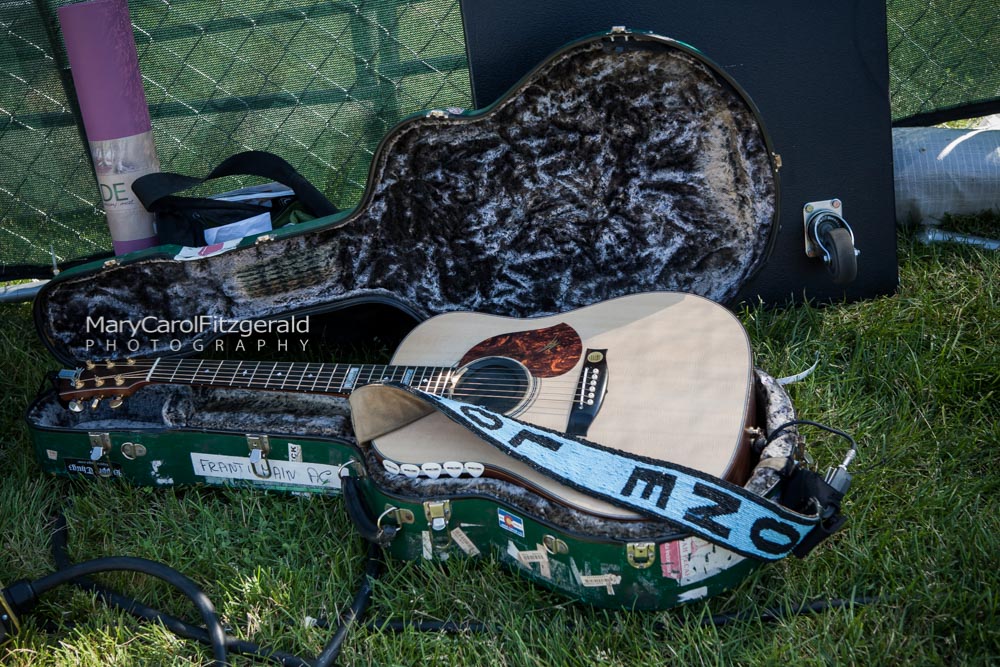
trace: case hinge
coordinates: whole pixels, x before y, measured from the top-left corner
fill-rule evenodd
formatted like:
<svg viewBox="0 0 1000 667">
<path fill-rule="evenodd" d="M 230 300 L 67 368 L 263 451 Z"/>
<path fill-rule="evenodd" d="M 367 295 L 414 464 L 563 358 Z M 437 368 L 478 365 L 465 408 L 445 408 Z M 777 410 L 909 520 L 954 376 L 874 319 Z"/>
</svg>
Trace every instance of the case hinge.
<svg viewBox="0 0 1000 667">
<path fill-rule="evenodd" d="M 542 540 L 544 549 L 550 554 L 554 555 L 559 554 L 567 554 L 569 550 L 566 542 L 550 534 L 544 535 Z"/>
<path fill-rule="evenodd" d="M 413 524 L 415 520 L 415 517 L 412 511 L 387 504 L 385 506 L 385 512 L 389 513 L 398 525 L 409 524 Z"/>
<path fill-rule="evenodd" d="M 639 569 L 644 569 L 649 567 L 655 562 L 656 554 L 656 543 L 648 542 L 627 543 L 626 550 L 627 562 L 634 568 Z"/>
</svg>

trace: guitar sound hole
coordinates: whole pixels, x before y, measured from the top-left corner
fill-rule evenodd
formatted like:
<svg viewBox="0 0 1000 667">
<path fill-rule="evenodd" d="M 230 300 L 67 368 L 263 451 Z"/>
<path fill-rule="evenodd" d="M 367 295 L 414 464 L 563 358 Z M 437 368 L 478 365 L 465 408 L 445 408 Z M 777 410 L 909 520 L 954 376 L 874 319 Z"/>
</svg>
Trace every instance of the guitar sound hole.
<svg viewBox="0 0 1000 667">
<path fill-rule="evenodd" d="M 501 414 L 514 414 L 525 400 L 532 386 L 530 374 L 524 366 L 510 359 L 498 357 L 491 357 L 472 362 L 463 369 L 455 380 L 450 393 L 451 398 L 462 402 L 476 405 Z"/>
</svg>

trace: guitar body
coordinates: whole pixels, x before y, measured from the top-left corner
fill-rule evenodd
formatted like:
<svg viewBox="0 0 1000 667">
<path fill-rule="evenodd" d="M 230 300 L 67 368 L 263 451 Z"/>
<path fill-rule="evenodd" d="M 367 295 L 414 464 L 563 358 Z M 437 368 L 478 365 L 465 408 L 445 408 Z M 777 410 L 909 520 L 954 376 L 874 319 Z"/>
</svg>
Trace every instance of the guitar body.
<svg viewBox="0 0 1000 667">
<path fill-rule="evenodd" d="M 596 393 L 593 417 L 583 435 L 590 441 L 649 458 L 674 462 L 741 483 L 747 476 L 747 431 L 753 408 L 753 367 L 749 341 L 741 324 L 730 311 L 706 299 L 682 293 L 655 292 L 623 297 L 558 315 L 525 320 L 471 313 L 453 313 L 434 317 L 418 326 L 405 338 L 392 359 L 392 365 L 467 366 L 483 359 L 513 359 L 532 373 L 533 386 L 524 392 L 529 398 L 511 413 L 521 420 L 561 432 L 567 432 L 573 409 L 581 401 L 580 381 L 589 353 L 603 355 L 601 391 Z M 396 464 L 456 461 L 482 463 L 489 473 L 505 474 L 527 487 L 588 512 L 627 519 L 636 515 L 550 481 L 525 464 L 508 457 L 438 413 L 433 413 L 375 438 L 373 445 L 379 456 Z M 382 408 L 377 401 L 360 404 L 352 399 L 356 427 Z"/>
</svg>

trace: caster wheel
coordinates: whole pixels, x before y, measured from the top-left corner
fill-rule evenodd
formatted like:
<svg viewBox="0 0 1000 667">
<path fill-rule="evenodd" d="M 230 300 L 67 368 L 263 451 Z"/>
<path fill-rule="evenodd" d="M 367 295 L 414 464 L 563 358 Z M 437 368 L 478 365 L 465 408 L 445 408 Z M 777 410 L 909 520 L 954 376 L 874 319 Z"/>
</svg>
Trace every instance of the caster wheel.
<svg viewBox="0 0 1000 667">
<path fill-rule="evenodd" d="M 833 282 L 838 285 L 847 284 L 855 280 L 857 273 L 857 257 L 851 233 L 843 227 L 838 227 L 827 231 L 824 245 L 828 247 L 829 253 L 826 259 L 827 267 L 833 278 Z"/>
</svg>

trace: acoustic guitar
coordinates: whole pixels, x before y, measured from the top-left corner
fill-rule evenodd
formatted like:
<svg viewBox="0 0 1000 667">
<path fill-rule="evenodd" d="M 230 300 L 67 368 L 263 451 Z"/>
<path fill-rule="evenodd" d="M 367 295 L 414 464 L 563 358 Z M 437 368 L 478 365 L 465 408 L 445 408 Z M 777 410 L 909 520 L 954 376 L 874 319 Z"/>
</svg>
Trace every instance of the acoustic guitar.
<svg viewBox="0 0 1000 667">
<path fill-rule="evenodd" d="M 438 315 L 418 325 L 402 342 L 388 365 L 158 358 L 99 364 L 60 372 L 60 396 L 74 412 L 107 399 L 114 408 L 143 385 L 172 384 L 349 396 L 356 388 L 378 382 L 399 383 L 513 416 L 521 420 L 641 456 L 678 463 L 741 484 L 748 473 L 749 432 L 753 422 L 753 362 L 748 336 L 732 312 L 705 298 L 685 293 L 651 292 L 622 297 L 553 316 L 525 319 L 461 312 Z M 367 402 L 352 414 L 360 440 L 369 441 L 388 472 L 413 476 L 491 476 L 507 479 L 577 509 L 600 516 L 629 520 L 638 515 L 557 483 L 500 452 L 435 411 L 405 424 Z"/>
</svg>

